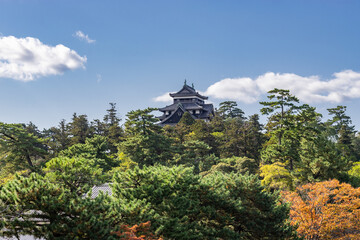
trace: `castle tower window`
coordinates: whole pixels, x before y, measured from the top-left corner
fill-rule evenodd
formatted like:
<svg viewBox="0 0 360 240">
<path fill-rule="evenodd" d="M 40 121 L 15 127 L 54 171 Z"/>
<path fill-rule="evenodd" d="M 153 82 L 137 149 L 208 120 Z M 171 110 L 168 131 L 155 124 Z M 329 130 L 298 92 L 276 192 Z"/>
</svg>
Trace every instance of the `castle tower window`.
<svg viewBox="0 0 360 240">
<path fill-rule="evenodd" d="M 196 110 L 195 113 L 196 114 L 200 114 L 200 110 Z"/>
</svg>

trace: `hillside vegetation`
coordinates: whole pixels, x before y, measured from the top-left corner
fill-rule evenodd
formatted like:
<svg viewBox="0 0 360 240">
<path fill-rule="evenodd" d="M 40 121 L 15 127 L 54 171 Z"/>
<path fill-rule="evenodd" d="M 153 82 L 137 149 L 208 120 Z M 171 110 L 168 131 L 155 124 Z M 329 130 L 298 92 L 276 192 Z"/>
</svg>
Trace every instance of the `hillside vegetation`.
<svg viewBox="0 0 360 240">
<path fill-rule="evenodd" d="M 194 120 L 189 113 L 185 113 L 178 125 L 161 127 L 155 123 L 159 121 L 152 113 L 154 108 L 130 111 L 123 122 L 120 118 L 115 103 L 111 103 L 102 120 L 97 119 L 90 122 L 86 115 L 74 114 L 70 122 L 60 121 L 58 126 L 40 131 L 33 123 L 25 124 L 0 123 L 0 236 L 17 236 L 27 234 L 48 239 L 272 239 L 360 239 L 360 139 L 343 105 L 328 109 L 329 118 L 326 122 L 314 107 L 302 103 L 287 90 L 275 89 L 269 92 L 268 101 L 262 102 L 260 112 L 268 117 L 266 124 L 262 125 L 257 114 L 248 116 L 232 101 L 221 102 L 212 121 Z M 91 187 L 110 182 L 113 195 L 101 194 L 91 199 Z"/>
</svg>

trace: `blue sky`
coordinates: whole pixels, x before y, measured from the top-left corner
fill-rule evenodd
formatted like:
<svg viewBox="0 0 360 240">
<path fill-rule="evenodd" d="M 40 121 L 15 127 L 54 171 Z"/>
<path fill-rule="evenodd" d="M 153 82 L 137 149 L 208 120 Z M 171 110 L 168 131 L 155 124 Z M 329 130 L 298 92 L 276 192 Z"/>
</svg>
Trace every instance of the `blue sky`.
<svg viewBox="0 0 360 240">
<path fill-rule="evenodd" d="M 188 83 L 194 83 L 196 89 L 209 96 L 209 100 L 217 106 L 220 101 L 235 100 L 247 115 L 258 113 L 260 108 L 258 101 L 263 100 L 267 91 L 275 87 L 289 89 L 304 102 L 316 107 L 326 118 L 326 109 L 340 105 L 348 105 L 348 113 L 359 130 L 360 116 L 358 109 L 360 102 L 360 1 L 334 1 L 330 0 L 308 1 L 229 1 L 170 1 L 82 1 L 0 0 L 0 121 L 27 123 L 31 121 L 42 129 L 57 125 L 62 118 L 70 120 L 73 113 L 87 114 L 90 120 L 103 117 L 109 102 L 116 102 L 121 118 L 130 110 L 152 107 L 162 107 L 168 104 L 163 96 L 182 87 L 185 77 Z"/>
</svg>

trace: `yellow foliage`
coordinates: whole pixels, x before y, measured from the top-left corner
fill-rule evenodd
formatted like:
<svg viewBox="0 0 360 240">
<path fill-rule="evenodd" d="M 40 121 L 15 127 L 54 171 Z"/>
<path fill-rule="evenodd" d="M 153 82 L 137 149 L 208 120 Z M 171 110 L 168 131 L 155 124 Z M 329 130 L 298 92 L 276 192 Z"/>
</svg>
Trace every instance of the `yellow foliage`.
<svg viewBox="0 0 360 240">
<path fill-rule="evenodd" d="M 216 138 L 220 138 L 220 139 L 224 137 L 224 133 L 222 132 L 214 132 L 210 134 Z"/>
<path fill-rule="evenodd" d="M 185 135 L 185 139 L 188 140 L 194 139 L 192 138 L 195 136 L 195 132 L 193 131 Z"/>
<path fill-rule="evenodd" d="M 262 165 L 260 168 L 260 176 L 263 178 L 260 183 L 270 189 L 283 190 L 289 190 L 293 189 L 293 180 L 289 170 L 286 169 L 284 164 L 277 162 L 272 164 Z"/>
<path fill-rule="evenodd" d="M 132 161 L 130 157 L 129 157 L 123 152 L 119 152 L 118 156 L 119 162 L 120 160 L 120 164 L 119 166 L 112 169 L 111 171 L 112 173 L 118 171 L 125 171 L 129 169 L 131 169 L 138 165 L 136 162 Z"/>
<path fill-rule="evenodd" d="M 22 171 L 18 171 L 14 174 L 8 174 L 7 176 L 3 177 L 0 178 L 0 186 L 4 185 L 5 184 L 9 181 L 13 180 L 16 176 L 17 175 L 22 175 L 28 173 L 28 170 L 24 170 Z"/>
</svg>

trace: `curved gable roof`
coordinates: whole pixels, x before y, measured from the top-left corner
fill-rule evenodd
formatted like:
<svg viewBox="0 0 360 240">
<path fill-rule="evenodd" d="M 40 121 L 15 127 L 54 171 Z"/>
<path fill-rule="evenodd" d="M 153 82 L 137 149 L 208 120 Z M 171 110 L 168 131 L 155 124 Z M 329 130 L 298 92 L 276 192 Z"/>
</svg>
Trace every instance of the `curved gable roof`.
<svg viewBox="0 0 360 240">
<path fill-rule="evenodd" d="M 191 87 L 186 84 L 184 84 L 183 88 L 179 91 L 176 93 L 170 93 L 170 96 L 174 98 L 175 97 L 183 97 L 196 96 L 200 98 L 205 100 L 209 98 L 208 97 L 200 95 L 199 93 L 195 91 L 195 89 Z"/>
</svg>

